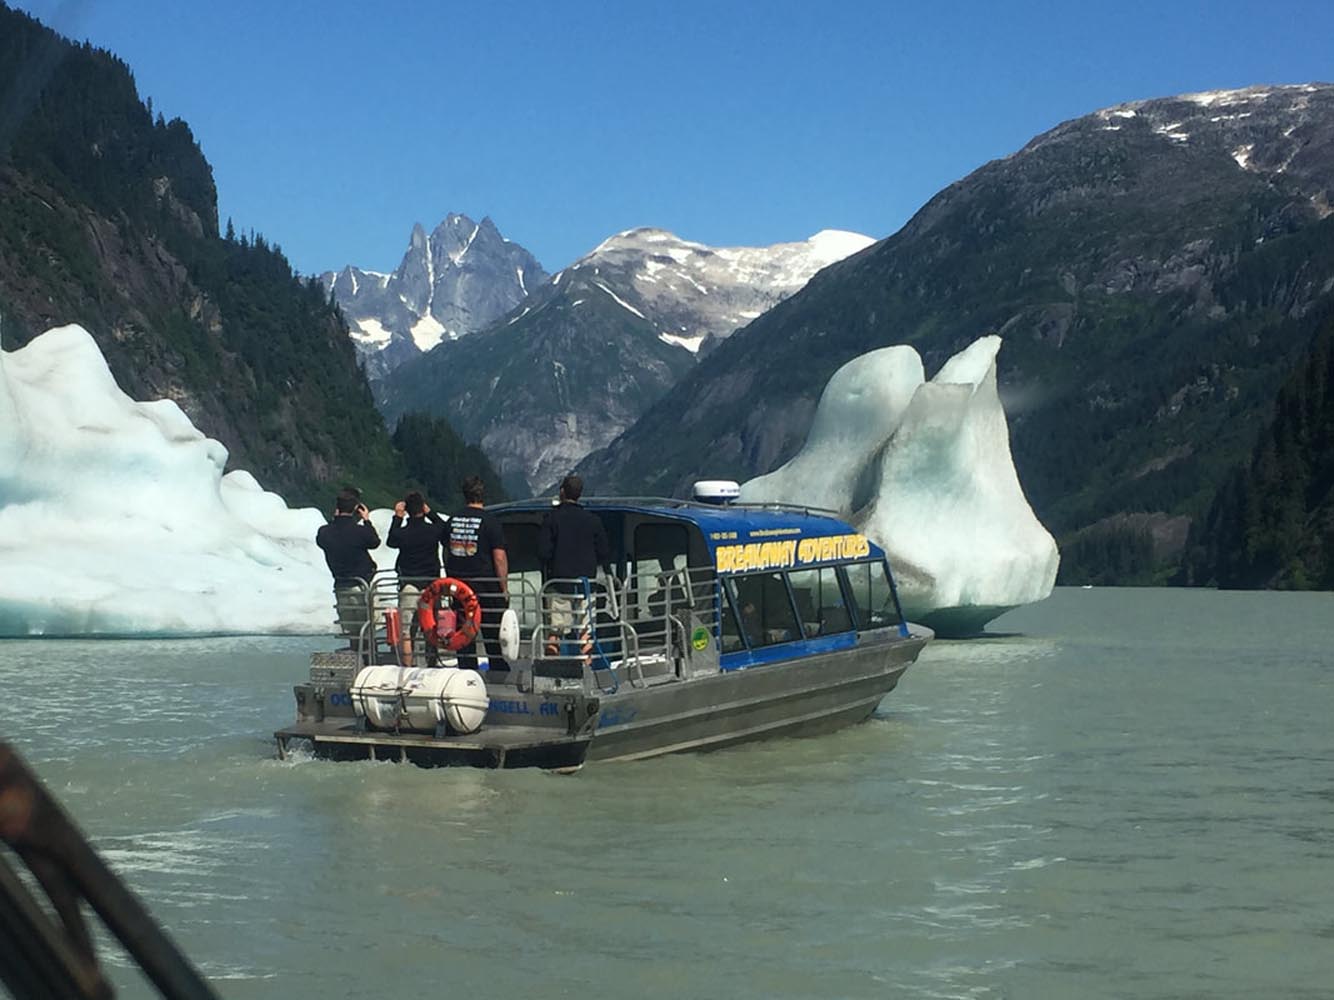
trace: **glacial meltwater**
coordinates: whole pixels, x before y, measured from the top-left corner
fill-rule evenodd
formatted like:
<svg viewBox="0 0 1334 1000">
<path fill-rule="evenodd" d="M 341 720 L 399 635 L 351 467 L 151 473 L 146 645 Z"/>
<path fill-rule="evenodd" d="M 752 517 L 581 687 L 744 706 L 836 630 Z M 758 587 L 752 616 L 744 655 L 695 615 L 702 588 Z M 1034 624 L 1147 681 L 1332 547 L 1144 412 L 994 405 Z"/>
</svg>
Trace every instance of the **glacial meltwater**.
<svg viewBox="0 0 1334 1000">
<path fill-rule="evenodd" d="M 995 621 L 993 638 L 933 644 L 869 723 L 827 737 L 777 740 L 722 752 L 589 767 L 576 776 L 274 759 L 270 732 L 293 718 L 292 688 L 320 640 L 259 637 L 180 641 L 9 641 L 0 643 L 6 694 L 1 734 L 22 752 L 102 851 L 225 998 L 429 997 L 726 998 L 1329 998 L 1334 982 L 1334 595 L 1075 588 Z M 122 996 L 150 996 L 149 988 L 120 954 L 108 954 Z"/>
</svg>

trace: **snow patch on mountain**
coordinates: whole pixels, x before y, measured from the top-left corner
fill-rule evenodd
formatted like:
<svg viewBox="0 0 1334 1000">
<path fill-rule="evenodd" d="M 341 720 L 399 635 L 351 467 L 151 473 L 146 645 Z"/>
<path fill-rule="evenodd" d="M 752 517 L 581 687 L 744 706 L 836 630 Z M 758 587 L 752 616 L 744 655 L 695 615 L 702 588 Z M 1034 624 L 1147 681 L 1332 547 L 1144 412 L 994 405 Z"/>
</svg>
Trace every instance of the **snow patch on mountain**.
<svg viewBox="0 0 1334 1000">
<path fill-rule="evenodd" d="M 1066 122 L 1032 140 L 1016 156 L 1026 155 L 1056 142 L 1081 142 L 1089 129 L 1120 134 L 1121 139 L 1149 133 L 1190 149 L 1197 155 L 1229 157 L 1242 169 L 1254 174 L 1298 174 L 1314 188 L 1313 196 L 1326 190 L 1329 180 L 1325 172 L 1327 132 L 1323 124 L 1334 96 L 1334 85 L 1310 84 L 1254 86 L 1135 101 L 1099 110 L 1092 115 Z"/>
<path fill-rule="evenodd" d="M 601 282 L 595 282 L 596 285 L 604 291 L 621 306 L 641 318 L 645 318 L 644 314 L 621 298 L 605 284 Z"/>
<path fill-rule="evenodd" d="M 429 314 L 424 315 L 412 326 L 410 331 L 413 341 L 419 350 L 423 352 L 431 350 L 440 342 L 447 332 L 444 326 L 433 316 Z"/>
<path fill-rule="evenodd" d="M 699 350 L 705 338 L 703 336 L 691 337 L 683 337 L 667 333 L 659 333 L 659 339 L 666 343 L 681 347 L 692 353 L 698 353 Z"/>
<path fill-rule="evenodd" d="M 378 349 L 388 344 L 394 335 L 390 331 L 385 329 L 377 320 L 369 318 L 354 321 L 349 324 L 349 331 L 352 338 L 359 346 L 366 346 Z"/>
</svg>

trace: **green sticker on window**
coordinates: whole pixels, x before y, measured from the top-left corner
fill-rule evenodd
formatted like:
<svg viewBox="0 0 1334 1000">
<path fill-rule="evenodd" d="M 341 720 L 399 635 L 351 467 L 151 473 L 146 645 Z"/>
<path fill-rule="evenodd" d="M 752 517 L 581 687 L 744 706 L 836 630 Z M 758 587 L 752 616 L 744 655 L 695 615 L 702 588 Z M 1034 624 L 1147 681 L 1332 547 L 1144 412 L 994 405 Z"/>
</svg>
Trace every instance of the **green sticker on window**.
<svg viewBox="0 0 1334 1000">
<path fill-rule="evenodd" d="M 702 626 L 698 626 L 693 630 L 691 640 L 693 648 L 697 651 L 702 651 L 706 649 L 709 643 L 710 635 L 708 629 Z"/>
</svg>

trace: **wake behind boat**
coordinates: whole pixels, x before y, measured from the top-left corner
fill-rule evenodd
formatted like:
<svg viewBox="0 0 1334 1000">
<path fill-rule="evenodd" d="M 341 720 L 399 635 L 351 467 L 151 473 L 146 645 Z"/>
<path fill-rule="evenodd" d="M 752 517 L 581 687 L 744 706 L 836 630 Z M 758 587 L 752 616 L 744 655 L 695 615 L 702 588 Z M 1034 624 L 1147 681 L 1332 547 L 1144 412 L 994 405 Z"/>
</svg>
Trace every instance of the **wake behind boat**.
<svg viewBox="0 0 1334 1000">
<path fill-rule="evenodd" d="M 349 648 L 312 655 L 309 681 L 296 687 L 297 721 L 275 734 L 280 757 L 298 740 L 309 744 L 317 756 L 339 759 L 392 759 L 421 764 L 574 769 L 588 760 L 627 760 L 686 750 L 711 749 L 767 736 L 823 732 L 867 719 L 932 637 L 931 629 L 903 621 L 890 566 L 882 549 L 827 512 L 785 505 L 715 504 L 656 498 L 590 499 L 583 504 L 602 521 L 610 544 L 610 567 L 595 579 L 543 579 L 537 534 L 550 503 L 536 499 L 489 508 L 503 523 L 509 560 L 509 609 L 499 625 L 482 625 L 484 636 L 503 648 L 509 671 L 460 669 L 449 651 L 453 595 L 467 627 L 472 592 L 449 581 L 401 581 L 393 574 L 377 574 L 358 595 L 358 615 L 342 615 Z M 429 666 L 407 667 L 396 622 L 400 584 L 426 584 L 409 661 Z"/>
</svg>

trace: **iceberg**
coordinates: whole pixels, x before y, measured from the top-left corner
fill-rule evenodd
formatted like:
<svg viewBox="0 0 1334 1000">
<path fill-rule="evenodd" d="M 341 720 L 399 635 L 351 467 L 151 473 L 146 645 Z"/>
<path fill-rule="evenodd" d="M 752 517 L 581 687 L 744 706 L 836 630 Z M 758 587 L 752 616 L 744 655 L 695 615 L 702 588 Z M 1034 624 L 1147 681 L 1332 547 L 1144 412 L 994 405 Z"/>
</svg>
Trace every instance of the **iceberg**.
<svg viewBox="0 0 1334 1000">
<path fill-rule="evenodd" d="M 18 350 L 0 353 L 0 583 L 0 636 L 192 635 L 238 633 L 330 633 L 334 627 L 331 580 L 313 536 L 325 517 L 314 508 L 292 509 L 243 470 L 224 474 L 226 447 L 198 431 L 174 401 L 136 402 L 119 389 L 92 336 L 73 324 L 49 330 Z"/>
<path fill-rule="evenodd" d="M 905 615 L 946 635 L 973 635 L 1006 610 L 1043 599 L 1051 593 L 1060 560 L 1055 541 L 1037 519 L 1022 490 L 1010 453 L 1008 427 L 997 389 L 996 362 L 1002 338 L 990 334 L 949 359 L 933 379 L 925 382 L 920 358 L 912 347 L 900 346 L 871 351 L 845 364 L 828 381 L 804 446 L 785 466 L 742 485 L 742 501 L 804 503 L 836 510 L 887 551 L 893 566 Z"/>
</svg>

